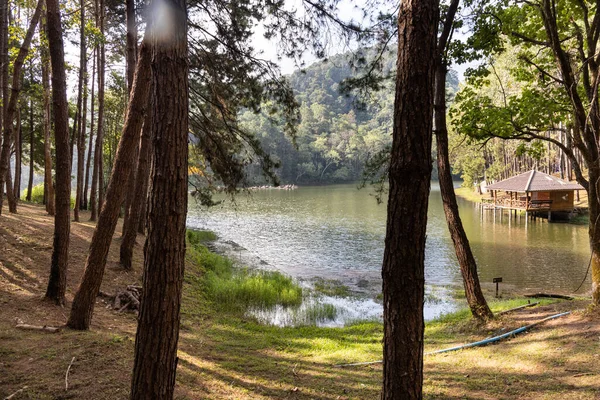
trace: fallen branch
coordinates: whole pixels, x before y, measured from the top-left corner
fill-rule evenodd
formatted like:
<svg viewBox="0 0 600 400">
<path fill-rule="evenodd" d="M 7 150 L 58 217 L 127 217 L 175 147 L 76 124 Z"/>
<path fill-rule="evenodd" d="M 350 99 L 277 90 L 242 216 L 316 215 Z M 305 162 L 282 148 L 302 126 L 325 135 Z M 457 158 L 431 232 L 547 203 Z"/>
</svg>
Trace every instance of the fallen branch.
<svg viewBox="0 0 600 400">
<path fill-rule="evenodd" d="M 496 315 L 502 315 L 525 308 L 532 307 L 539 304 L 539 302 L 535 302 L 533 303 L 529 303 L 521 306 L 506 310 L 498 312 Z"/>
<path fill-rule="evenodd" d="M 4 398 L 4 400 L 8 400 L 12 399 L 18 394 L 22 392 L 26 389 L 28 388 L 28 386 L 24 386 L 24 387 L 18 390 L 12 394 Z"/>
<path fill-rule="evenodd" d="M 537 293 L 535 294 L 525 294 L 524 297 L 531 298 L 555 298 L 569 300 L 573 300 L 574 298 L 570 296 L 558 294 Z"/>
<path fill-rule="evenodd" d="M 43 325 L 45 326 L 39 326 L 31 325 L 20 323 L 19 322 L 16 326 L 17 329 L 28 330 L 40 331 L 52 333 L 56 333 L 60 332 L 61 329 L 58 327 L 54 327 Z"/>
<path fill-rule="evenodd" d="M 75 360 L 75 357 L 73 357 L 70 364 L 69 365 L 66 372 L 65 377 L 65 391 L 68 391 L 69 384 L 68 383 L 68 379 L 70 370 Z"/>
</svg>

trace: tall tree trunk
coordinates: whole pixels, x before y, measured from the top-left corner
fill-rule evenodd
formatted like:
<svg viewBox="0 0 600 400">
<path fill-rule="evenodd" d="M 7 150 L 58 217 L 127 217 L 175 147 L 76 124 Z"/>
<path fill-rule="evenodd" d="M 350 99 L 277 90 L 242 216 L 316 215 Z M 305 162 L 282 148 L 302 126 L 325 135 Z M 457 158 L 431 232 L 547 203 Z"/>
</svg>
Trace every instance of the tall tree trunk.
<svg viewBox="0 0 600 400">
<path fill-rule="evenodd" d="M 4 122 L 6 115 L 8 100 L 8 68 L 9 64 L 8 49 L 8 14 L 9 10 L 8 5 L 8 0 L 0 0 L 0 99 L 2 100 L 0 106 L 0 135 L 5 131 L 4 126 Z M 0 215 L 4 194 L 4 187 L 0 185 Z M 0 136 L 0 145 L 2 142 L 2 136 Z"/>
<path fill-rule="evenodd" d="M 29 118 L 30 140 L 30 146 L 29 155 L 30 163 L 29 168 L 30 168 L 29 172 L 28 187 L 27 191 L 26 200 L 30 202 L 32 193 L 34 173 L 34 165 L 35 167 L 34 158 L 35 129 L 34 125 L 33 104 L 31 97 L 29 103 Z"/>
<path fill-rule="evenodd" d="M 109 184 L 105 203 L 101 210 L 97 225 L 93 235 L 83 277 L 73 302 L 70 316 L 67 325 L 74 329 L 84 330 L 89 328 L 97 295 L 101 284 L 108 253 L 118 218 L 127 179 L 135 161 L 131 154 L 138 145 L 147 105 L 147 100 L 151 81 L 150 54 L 149 48 L 143 42 L 140 58 L 136 72 L 135 79 L 131 100 L 128 105 L 125 123 Z"/>
<path fill-rule="evenodd" d="M 69 237 L 70 231 L 70 198 L 71 186 L 69 148 L 68 106 L 66 92 L 66 79 L 63 40 L 60 11 L 58 0 L 46 0 L 47 10 L 47 28 L 52 70 L 52 92 L 57 165 L 56 172 L 56 207 L 54 237 L 50 276 L 46 296 L 57 304 L 64 305 L 65 297 L 68 260 Z"/>
<path fill-rule="evenodd" d="M 48 46 L 43 45 L 41 51 L 42 67 L 42 76 L 44 117 L 44 172 L 45 200 L 46 210 L 50 216 L 55 216 L 55 199 L 54 186 L 52 178 L 52 159 L 51 154 L 50 119 L 51 115 L 50 110 L 50 85 L 49 68 L 50 58 Z M 41 34 L 46 35 L 46 17 L 43 16 L 41 26 Z"/>
<path fill-rule="evenodd" d="M 474 317 L 483 321 L 493 318 L 493 314 L 490 309 L 482 292 L 477 272 L 477 265 L 461 221 L 453 185 L 448 150 L 448 135 L 446 121 L 446 65 L 440 61 L 436 66 L 435 89 L 435 100 L 434 117 L 437 148 L 438 177 L 446 219 L 461 271 L 467 301 Z"/>
<path fill-rule="evenodd" d="M 132 88 L 136 61 L 137 47 L 137 29 L 135 17 L 135 0 L 126 0 L 126 20 L 127 26 L 126 49 L 127 73 L 127 78 L 128 90 L 130 97 Z M 126 189 L 124 205 L 124 212 L 123 235 L 124 233 L 124 229 L 128 221 L 130 213 L 130 207 L 132 203 L 135 186 L 136 167 L 131 169 Z M 138 157 L 139 148 L 136 148 L 134 155 L 136 161 Z"/>
<path fill-rule="evenodd" d="M 152 135 L 154 152 L 152 192 L 148 233 L 145 249 L 143 288 L 135 347 L 135 355 L 130 398 L 134 400 L 149 399 L 172 399 L 176 376 L 181 294 L 185 259 L 185 239 L 187 204 L 188 106 L 187 15 L 186 0 L 172 0 L 167 12 L 172 14 L 165 18 L 171 22 L 169 39 L 152 37 L 153 111 Z M 155 26 L 160 21 L 154 21 L 151 26 Z M 160 355 L 160 362 L 157 362 L 156 355 Z"/>
<path fill-rule="evenodd" d="M 383 280 L 384 318 L 383 383 L 382 399 L 421 399 L 423 378 L 423 341 L 424 325 L 423 312 L 424 290 L 424 261 L 427 214 L 432 166 L 431 157 L 434 69 L 438 12 L 437 0 L 408 0 L 401 3 L 398 20 L 398 51 L 392 146 L 389 173 L 389 193 L 386 236 L 382 274 Z"/>
<path fill-rule="evenodd" d="M 22 129 L 21 112 L 20 101 L 17 107 L 16 120 L 15 143 L 14 147 L 15 149 L 15 169 L 14 188 L 13 190 L 15 201 L 18 205 L 18 201 L 20 198 L 21 175 L 22 165 Z"/>
<path fill-rule="evenodd" d="M 139 149 L 139 158 L 137 164 L 137 170 L 135 171 L 135 186 L 132 197 L 137 200 L 131 203 L 129 217 L 123 224 L 123 237 L 120 248 L 120 264 L 127 270 L 132 270 L 132 257 L 143 203 L 145 202 L 147 189 L 149 165 L 148 160 L 151 147 L 152 112 L 147 112 L 144 123 Z M 149 98 L 148 110 L 152 110 L 151 98 Z"/>
<path fill-rule="evenodd" d="M 96 61 L 96 57 L 92 56 L 93 61 L 92 82 L 91 92 L 90 123 L 90 129 L 89 142 L 86 165 L 85 175 L 85 179 L 83 195 L 83 205 L 84 209 L 89 210 L 89 205 L 93 202 L 90 195 L 90 201 L 88 204 L 88 195 L 89 181 L 91 160 L 91 156 L 93 147 L 94 127 L 95 88 Z M 92 52 L 95 56 L 96 51 Z"/>
<path fill-rule="evenodd" d="M 104 42 L 101 42 L 100 47 L 100 52 L 98 74 L 98 101 L 99 105 L 98 114 L 97 137 L 97 149 L 99 154 L 97 158 L 98 164 L 97 170 L 98 174 L 98 205 L 97 210 L 99 214 L 102 210 L 104 199 L 104 180 L 103 157 L 103 143 L 105 120 L 104 122 L 105 106 L 105 46 Z M 104 36 L 105 26 L 105 4 L 104 0 L 99 0 L 99 15 L 100 31 Z"/>
<path fill-rule="evenodd" d="M 80 0 L 80 59 L 78 108 L 80 119 L 77 135 L 77 147 L 78 153 L 76 189 L 76 196 L 74 208 L 74 220 L 79 222 L 79 211 L 81 207 L 83 184 L 83 174 L 85 150 L 85 140 L 87 109 L 87 53 L 85 33 L 85 0 Z"/>
<path fill-rule="evenodd" d="M 91 209 L 90 221 L 96 221 L 99 207 L 99 204 L 97 196 L 98 190 L 98 179 L 99 175 L 98 171 L 100 163 L 99 159 L 101 156 L 100 151 L 102 138 L 100 136 L 99 126 L 97 124 L 96 137 L 96 141 L 94 147 L 94 152 L 92 172 L 92 180 L 90 196 L 90 211 Z M 100 78 L 100 50 L 99 45 L 96 50 L 95 55 L 97 62 L 98 67 L 97 71 L 99 88 L 101 83 Z"/>
<path fill-rule="evenodd" d="M 25 37 L 22 43 L 17 56 L 13 64 L 13 74 L 11 95 L 5 110 L 3 140 L 0 158 L 0 188 L 4 187 L 4 183 L 7 171 L 10 166 L 10 149 L 11 141 L 14 135 L 14 128 L 13 123 L 16 115 L 17 103 L 21 87 L 21 70 L 26 57 L 29 52 L 31 41 L 41 13 L 43 2 L 39 0 L 31 20 Z M 13 188 L 7 185 L 7 196 L 9 204 L 9 211 L 16 214 L 16 200 L 12 194 Z M 0 196 L 0 215 L 2 211 L 2 196 Z"/>
</svg>

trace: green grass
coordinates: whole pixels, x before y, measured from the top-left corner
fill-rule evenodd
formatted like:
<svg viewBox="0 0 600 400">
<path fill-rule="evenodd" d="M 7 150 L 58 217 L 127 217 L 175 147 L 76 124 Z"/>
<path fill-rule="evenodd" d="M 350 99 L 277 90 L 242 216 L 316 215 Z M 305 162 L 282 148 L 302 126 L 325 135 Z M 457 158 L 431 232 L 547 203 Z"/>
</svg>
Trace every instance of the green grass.
<svg viewBox="0 0 600 400">
<path fill-rule="evenodd" d="M 350 291 L 348 287 L 344 285 L 340 282 L 336 280 L 329 280 L 321 278 L 316 278 L 313 283 L 314 291 L 328 296 L 339 297 L 346 297 L 350 295 Z"/>
<path fill-rule="evenodd" d="M 217 240 L 218 236 L 214 232 L 206 230 L 193 230 L 189 229 L 191 230 L 187 230 L 187 238 L 189 243 L 194 246 L 200 245 L 209 242 Z"/>
<path fill-rule="evenodd" d="M 252 270 L 247 268 L 238 268 L 226 257 L 213 253 L 203 246 L 204 238 L 213 237 L 201 231 L 188 231 L 189 250 L 188 255 L 192 262 L 198 266 L 200 274 L 191 274 L 186 277 L 186 281 L 194 285 L 194 291 L 196 295 L 201 295 L 213 304 L 216 309 L 244 313 L 251 308 L 268 308 L 276 305 L 287 306 L 298 306 L 302 303 L 303 295 L 302 289 L 289 277 L 275 271 Z"/>
<path fill-rule="evenodd" d="M 458 188 L 455 188 L 455 192 L 456 196 L 474 202 L 481 202 L 482 196 L 477 193 L 477 192 L 470 188 L 462 187 Z"/>
</svg>

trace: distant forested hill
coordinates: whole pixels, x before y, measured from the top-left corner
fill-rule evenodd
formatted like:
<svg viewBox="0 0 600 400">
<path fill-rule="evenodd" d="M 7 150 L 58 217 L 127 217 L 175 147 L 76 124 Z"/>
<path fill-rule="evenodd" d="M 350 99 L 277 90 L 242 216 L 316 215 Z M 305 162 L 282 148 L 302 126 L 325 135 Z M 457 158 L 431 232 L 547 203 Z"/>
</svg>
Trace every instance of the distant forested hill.
<svg viewBox="0 0 600 400">
<path fill-rule="evenodd" d="M 256 115 L 250 112 L 243 113 L 240 119 L 243 126 L 255 134 L 267 152 L 282 163 L 277 171 L 282 183 L 315 184 L 355 182 L 361 179 L 364 166 L 367 161 L 391 143 L 393 108 L 394 99 L 393 82 L 389 82 L 385 89 L 373 94 L 363 107 L 356 107 L 356 98 L 338 93 L 340 82 L 353 74 L 345 55 L 338 55 L 324 62 L 320 62 L 306 68 L 304 72 L 297 71 L 289 77 L 297 99 L 300 104 L 301 120 L 297 130 L 296 148 L 289 137 L 284 134 L 282 127 L 272 123 L 265 115 Z M 260 167 L 251 165 L 249 174 L 252 182 L 261 184 Z M 455 73 L 448 76 L 450 94 L 458 89 L 458 80 Z M 384 71 L 388 72 L 394 67 L 395 57 L 391 54 L 385 58 Z"/>
</svg>

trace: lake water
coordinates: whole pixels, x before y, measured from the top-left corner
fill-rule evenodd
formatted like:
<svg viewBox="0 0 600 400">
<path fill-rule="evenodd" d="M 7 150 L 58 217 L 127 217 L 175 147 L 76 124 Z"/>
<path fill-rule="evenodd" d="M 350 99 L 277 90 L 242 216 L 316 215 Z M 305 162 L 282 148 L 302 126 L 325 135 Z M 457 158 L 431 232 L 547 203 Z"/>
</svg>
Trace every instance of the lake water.
<svg viewBox="0 0 600 400">
<path fill-rule="evenodd" d="M 355 185 L 332 185 L 334 186 L 303 187 L 289 191 L 273 189 L 255 191 L 248 195 L 238 195 L 235 204 L 228 202 L 208 210 L 198 207 L 191 199 L 188 217 L 188 227 L 213 230 L 220 236 L 219 248 L 242 263 L 261 268 L 279 270 L 309 285 L 315 277 L 339 281 L 361 295 L 357 303 L 338 306 L 342 311 L 336 321 L 330 321 L 330 325 L 338 325 L 349 319 L 376 318 L 381 315 L 381 306 L 372 299 L 381 291 L 381 269 L 385 232 L 386 204 L 378 205 L 368 189 L 357 190 Z M 493 277 L 503 277 L 503 284 L 522 290 L 534 290 L 570 292 L 575 290 L 585 275 L 589 258 L 587 227 L 561 223 L 549 223 L 545 220 L 525 221 L 525 217 L 509 218 L 507 214 L 482 209 L 474 203 L 459 199 L 459 206 L 462 220 L 478 263 L 480 279 L 484 284 L 491 283 Z M 431 318 L 442 312 L 451 310 L 458 306 L 443 287 L 462 284 L 460 273 L 446 224 L 439 187 L 432 183 L 428 218 L 425 278 L 429 295 L 425 305 L 425 318 Z M 273 317 L 271 322 L 286 325 L 280 309 L 278 317 Z M 339 303 L 339 299 L 325 299 L 330 303 Z M 587 290 L 589 284 L 585 284 L 582 290 Z"/>
</svg>

